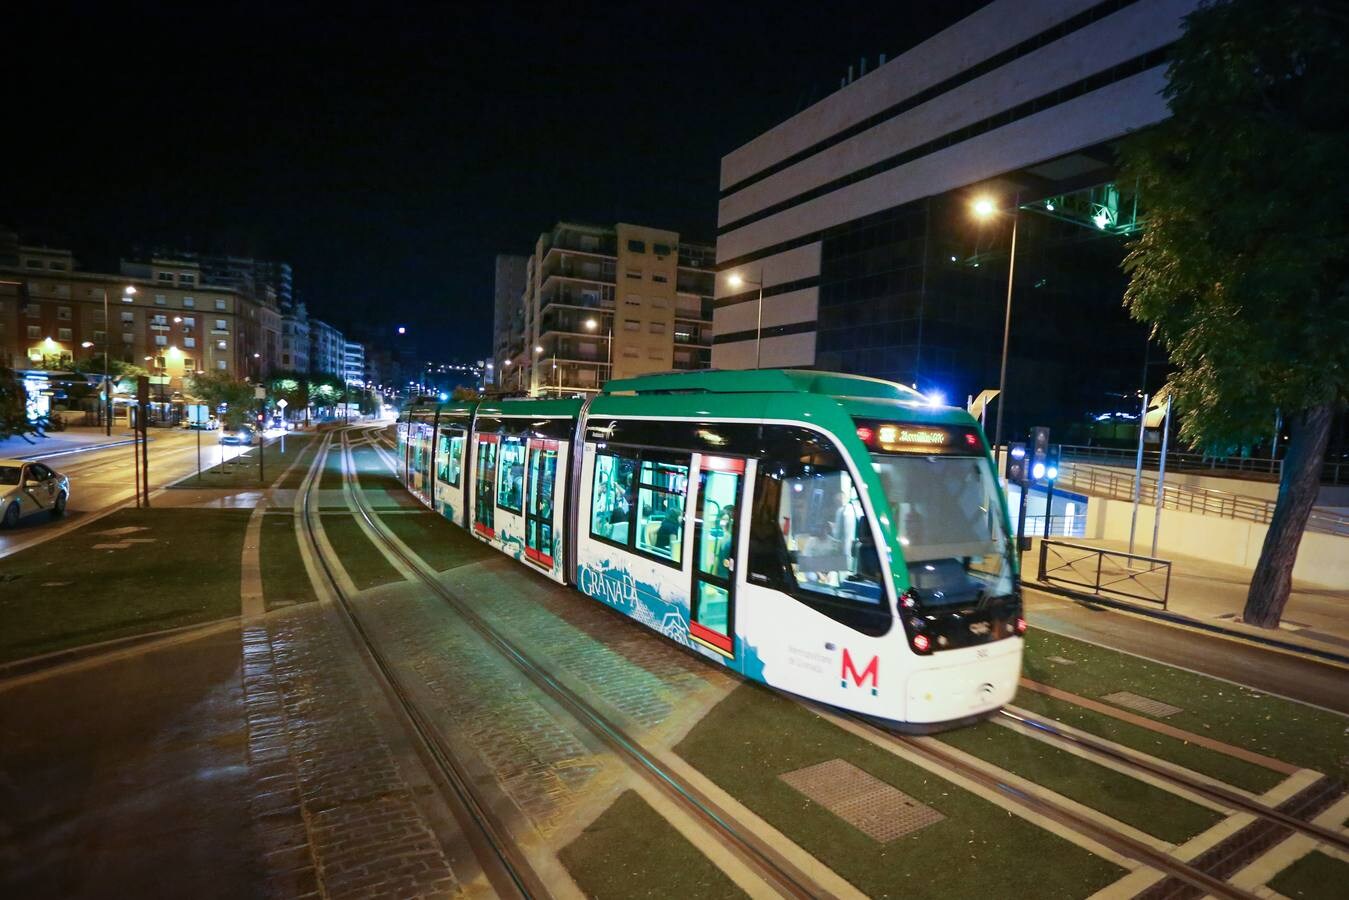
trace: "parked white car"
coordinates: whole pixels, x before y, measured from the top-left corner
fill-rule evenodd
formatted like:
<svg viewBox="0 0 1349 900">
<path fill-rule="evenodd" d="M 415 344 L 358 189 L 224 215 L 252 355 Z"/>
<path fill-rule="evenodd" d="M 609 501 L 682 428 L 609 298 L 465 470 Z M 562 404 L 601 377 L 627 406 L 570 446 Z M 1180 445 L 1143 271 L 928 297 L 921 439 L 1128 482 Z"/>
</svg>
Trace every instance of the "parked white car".
<svg viewBox="0 0 1349 900">
<path fill-rule="evenodd" d="M 69 478 L 40 462 L 32 462 L 14 459 L 0 459 L 0 527 L 9 528 L 16 526 L 23 517 L 40 512 L 47 512 L 53 519 L 64 515 L 70 492 Z"/>
</svg>

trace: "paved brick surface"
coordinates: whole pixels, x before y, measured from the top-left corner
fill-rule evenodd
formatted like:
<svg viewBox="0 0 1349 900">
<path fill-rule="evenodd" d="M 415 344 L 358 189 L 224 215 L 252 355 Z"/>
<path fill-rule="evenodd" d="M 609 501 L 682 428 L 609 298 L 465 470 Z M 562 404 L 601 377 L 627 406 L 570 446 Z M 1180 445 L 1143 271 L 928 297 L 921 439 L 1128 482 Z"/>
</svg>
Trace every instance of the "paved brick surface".
<svg viewBox="0 0 1349 900">
<path fill-rule="evenodd" d="M 413 690 L 420 708 L 431 715 L 453 745 L 467 744 L 501 789 L 545 839 L 556 833 L 589 795 L 606 766 L 605 758 L 577 737 L 575 722 L 543 701 L 539 692 L 505 659 L 468 628 L 445 603 L 409 586 L 398 585 L 368 594 L 363 603 L 364 620 L 382 647 L 396 648 L 397 663 L 406 673 L 399 676 Z"/>
<path fill-rule="evenodd" d="M 573 589 L 563 587 L 523 569 L 520 564 L 504 557 L 452 570 L 443 580 L 461 596 L 475 598 L 480 611 L 538 658 L 545 659 L 625 719 L 640 732 L 671 724 L 671 720 L 699 716 L 738 682 L 735 675 L 696 658 L 655 633 L 621 617 Z"/>
<path fill-rule="evenodd" d="M 265 848 L 273 895 L 292 897 L 319 896 L 335 898 L 456 896 L 460 888 L 432 829 L 425 820 L 372 711 L 368 708 L 360 679 L 370 677 L 325 608 L 305 607 L 277 615 L 246 629 L 243 638 L 245 700 L 249 725 L 249 761 L 258 785 L 252 808 Z"/>
</svg>

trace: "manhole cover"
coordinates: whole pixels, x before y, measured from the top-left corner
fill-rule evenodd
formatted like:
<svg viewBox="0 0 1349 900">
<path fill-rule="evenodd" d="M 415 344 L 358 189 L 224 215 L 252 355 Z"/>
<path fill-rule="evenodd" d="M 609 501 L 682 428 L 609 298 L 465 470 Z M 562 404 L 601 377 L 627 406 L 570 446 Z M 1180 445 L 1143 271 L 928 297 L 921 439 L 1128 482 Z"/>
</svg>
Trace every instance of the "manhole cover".
<svg viewBox="0 0 1349 900">
<path fill-rule="evenodd" d="M 885 843 L 943 820 L 943 815 L 866 772 L 841 759 L 836 759 L 780 775 L 783 781 L 878 842 Z"/>
<path fill-rule="evenodd" d="M 1167 717 L 1183 711 L 1182 708 L 1126 691 L 1121 691 L 1103 696 L 1102 699 L 1117 705 L 1135 710 L 1156 717 Z"/>
</svg>

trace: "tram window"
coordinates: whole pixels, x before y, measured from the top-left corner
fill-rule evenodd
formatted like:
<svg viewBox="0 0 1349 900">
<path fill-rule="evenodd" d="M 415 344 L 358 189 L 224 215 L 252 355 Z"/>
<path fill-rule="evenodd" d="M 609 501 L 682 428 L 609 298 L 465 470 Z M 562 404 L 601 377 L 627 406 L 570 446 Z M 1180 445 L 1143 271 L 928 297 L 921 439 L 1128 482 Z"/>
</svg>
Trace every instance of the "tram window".
<svg viewBox="0 0 1349 900">
<path fill-rule="evenodd" d="M 454 433 L 442 433 L 439 437 L 437 453 L 437 476 L 438 480 L 453 487 L 459 487 L 462 468 L 462 455 L 465 439 L 462 434 Z"/>
<path fill-rule="evenodd" d="M 592 535 L 612 542 L 627 545 L 629 541 L 630 512 L 635 499 L 635 459 L 610 453 L 603 453 L 596 456 L 592 502 Z"/>
<path fill-rule="evenodd" d="M 524 473 L 524 464 L 525 448 L 524 439 L 519 437 L 504 437 L 501 442 L 500 457 L 501 472 L 497 492 L 497 504 L 500 508 L 517 513 L 522 512 Z"/>
<path fill-rule="evenodd" d="M 754 518 L 751 528 L 750 578 L 757 583 L 778 583 L 789 576 L 788 588 L 851 604 L 884 607 L 878 554 L 855 486 L 847 469 L 795 464 L 774 470 L 765 465 L 756 494 Z"/>
<path fill-rule="evenodd" d="M 558 451 L 554 449 L 536 448 L 531 457 L 529 492 L 529 514 L 551 522 L 555 474 Z"/>
<path fill-rule="evenodd" d="M 682 548 L 685 498 L 688 484 L 688 466 L 651 460 L 642 460 L 638 495 L 637 538 L 637 549 L 679 564 L 682 560 Z"/>
</svg>

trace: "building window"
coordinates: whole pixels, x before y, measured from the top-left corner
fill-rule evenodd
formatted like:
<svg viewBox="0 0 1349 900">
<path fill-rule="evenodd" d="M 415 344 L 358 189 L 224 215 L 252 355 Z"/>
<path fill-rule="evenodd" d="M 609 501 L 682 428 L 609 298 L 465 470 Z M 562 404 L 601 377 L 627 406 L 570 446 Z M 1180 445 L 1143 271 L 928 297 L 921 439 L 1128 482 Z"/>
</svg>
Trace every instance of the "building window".
<svg viewBox="0 0 1349 900">
<path fill-rule="evenodd" d="M 627 331 L 635 332 L 640 330 L 640 321 L 632 319 L 624 319 L 624 330 Z"/>
<path fill-rule="evenodd" d="M 62 341 L 69 341 L 73 340 L 73 333 L 71 328 L 58 328 L 58 339 Z"/>
<path fill-rule="evenodd" d="M 644 240 L 628 239 L 627 246 L 629 252 L 642 254 L 646 252 L 646 246 Z"/>
<path fill-rule="evenodd" d="M 665 274 L 653 273 L 652 280 L 656 283 L 662 283 L 660 284 L 668 283 L 668 278 Z"/>
<path fill-rule="evenodd" d="M 40 304 L 30 302 L 26 306 L 26 315 L 30 318 L 36 318 L 40 317 Z"/>
<path fill-rule="evenodd" d="M 666 333 L 666 327 L 664 322 L 649 322 L 649 330 L 651 334 L 658 334 L 662 335 Z"/>
<path fill-rule="evenodd" d="M 674 333 L 674 340 L 678 343 L 693 343 L 691 331 L 677 329 Z"/>
<path fill-rule="evenodd" d="M 626 358 L 630 358 L 635 359 L 639 357 L 639 350 L 635 347 L 625 347 L 623 350 L 623 356 Z"/>
<path fill-rule="evenodd" d="M 122 335 L 122 340 L 124 344 L 130 345 L 134 343 L 134 334 L 125 331 Z"/>
<path fill-rule="evenodd" d="M 228 324 L 227 320 L 223 319 L 216 319 L 215 322 L 214 329 L 217 330 L 223 331 L 228 329 Z"/>
<path fill-rule="evenodd" d="M 158 282 L 165 283 L 173 283 L 174 279 L 173 273 L 165 272 L 159 272 L 156 277 Z"/>
<path fill-rule="evenodd" d="M 101 296 L 101 290 L 94 288 L 89 288 L 87 293 L 89 297 L 94 298 Z"/>
<path fill-rule="evenodd" d="M 121 321 L 126 322 L 134 322 L 134 312 L 130 311 L 122 311 L 121 316 Z"/>
<path fill-rule="evenodd" d="M 188 317 L 184 317 L 182 322 L 184 329 L 190 329 L 195 327 L 195 317 L 190 316 Z"/>
<path fill-rule="evenodd" d="M 196 345 L 194 337 L 183 337 L 183 343 L 185 348 L 195 348 Z"/>
<path fill-rule="evenodd" d="M 227 308 L 225 299 L 216 298 L 215 303 L 215 309 L 221 311 L 225 310 Z"/>
<path fill-rule="evenodd" d="M 156 356 L 154 360 L 154 364 L 155 368 L 162 369 L 166 368 L 166 361 L 165 357 L 161 356 Z"/>
<path fill-rule="evenodd" d="M 168 321 L 166 314 L 155 314 L 152 318 L 152 324 L 162 326 L 166 326 Z"/>
<path fill-rule="evenodd" d="M 190 296 L 185 296 L 182 301 L 183 306 L 189 308 L 195 307 L 195 298 Z"/>
<path fill-rule="evenodd" d="M 183 360 L 184 372 L 190 372 L 195 370 L 195 360 L 191 357 L 184 357 Z"/>
<path fill-rule="evenodd" d="M 165 306 L 167 302 L 165 295 L 157 294 L 154 299 L 155 305 L 160 306 Z"/>
<path fill-rule="evenodd" d="M 196 277 L 194 273 L 180 273 L 178 279 L 180 284 L 191 286 L 196 284 Z"/>
<path fill-rule="evenodd" d="M 70 321 L 72 317 L 72 312 L 70 307 L 63 307 L 58 307 L 57 314 L 58 312 L 57 318 L 60 320 Z"/>
<path fill-rule="evenodd" d="M 664 357 L 664 353 L 662 349 L 658 348 L 650 348 L 648 352 L 648 357 L 652 360 L 662 360 Z"/>
<path fill-rule="evenodd" d="M 667 309 L 669 305 L 667 299 L 658 297 L 653 300 L 653 306 L 657 309 Z"/>
<path fill-rule="evenodd" d="M 93 332 L 93 340 L 97 343 L 102 343 L 106 341 L 107 337 L 106 331 L 102 330 L 97 330 Z"/>
<path fill-rule="evenodd" d="M 219 340 L 216 344 L 217 349 L 222 351 L 227 349 L 227 342 L 223 340 Z"/>
<path fill-rule="evenodd" d="M 59 297 L 70 297 L 70 289 L 68 285 L 54 285 L 53 288 L 54 293 Z"/>
<path fill-rule="evenodd" d="M 628 268 L 626 271 L 626 276 L 628 279 L 641 280 L 643 276 L 642 270 L 638 268 Z"/>
<path fill-rule="evenodd" d="M 39 269 L 43 268 L 42 261 L 30 258 L 25 260 L 25 264 L 26 268 Z"/>
<path fill-rule="evenodd" d="M 225 360 L 216 360 L 216 368 L 219 370 L 224 370 L 227 368 L 227 364 Z"/>
<path fill-rule="evenodd" d="M 290 355 L 287 353 L 282 353 L 282 361 L 283 365 L 290 366 Z"/>
<path fill-rule="evenodd" d="M 662 257 L 670 255 L 671 251 L 671 247 L 668 245 L 658 243 L 653 245 L 653 253 Z"/>
<path fill-rule="evenodd" d="M 65 262 L 54 261 L 49 261 L 48 266 L 49 270 L 64 271 L 67 269 Z"/>
<path fill-rule="evenodd" d="M 167 346 L 167 336 L 163 335 L 154 335 L 154 344 L 157 346 Z"/>
<path fill-rule="evenodd" d="M 642 304 L 642 297 L 635 295 L 627 295 L 624 300 L 625 306 L 636 307 L 640 307 Z"/>
<path fill-rule="evenodd" d="M 40 327 L 31 325 L 26 328 L 28 338 L 33 339 L 38 339 L 40 336 Z"/>
</svg>

